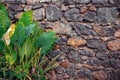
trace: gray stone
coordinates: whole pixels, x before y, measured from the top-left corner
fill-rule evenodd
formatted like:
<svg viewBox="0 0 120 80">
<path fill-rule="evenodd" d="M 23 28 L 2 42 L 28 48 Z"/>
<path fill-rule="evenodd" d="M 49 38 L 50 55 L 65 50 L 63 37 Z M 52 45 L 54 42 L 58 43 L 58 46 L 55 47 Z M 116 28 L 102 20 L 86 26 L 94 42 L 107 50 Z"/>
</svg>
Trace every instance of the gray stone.
<svg viewBox="0 0 120 80">
<path fill-rule="evenodd" d="M 47 6 L 46 11 L 46 16 L 47 20 L 51 21 L 55 21 L 60 19 L 62 15 L 62 13 L 58 7 L 53 5 L 51 6 Z"/>
<path fill-rule="evenodd" d="M 110 0 L 108 1 L 112 4 L 116 4 L 115 5 L 117 4 L 120 5 L 120 0 Z"/>
<path fill-rule="evenodd" d="M 76 0 L 76 2 L 84 4 L 86 4 L 90 2 L 90 0 Z"/>
<path fill-rule="evenodd" d="M 91 1 L 95 4 L 103 4 L 104 5 L 108 4 L 108 1 L 110 0 L 93 0 Z"/>
<path fill-rule="evenodd" d="M 116 69 L 120 69 L 120 61 L 116 59 L 109 59 L 109 62 L 110 66 Z"/>
<path fill-rule="evenodd" d="M 24 11 L 28 11 L 32 10 L 32 5 L 27 5 L 24 7 Z"/>
<path fill-rule="evenodd" d="M 50 51 L 48 55 L 49 57 L 53 58 L 60 54 L 60 52 L 56 50 L 52 51 Z"/>
<path fill-rule="evenodd" d="M 51 0 L 38 0 L 41 2 L 51 2 Z"/>
<path fill-rule="evenodd" d="M 80 34 L 84 35 L 88 35 L 86 36 L 92 35 L 96 35 L 96 31 L 95 33 L 92 29 L 85 25 L 79 24 L 75 24 L 73 25 L 74 29 L 78 35 L 82 35 Z"/>
<path fill-rule="evenodd" d="M 113 28 L 101 27 L 97 29 L 101 29 L 96 33 L 99 35 L 103 37 L 107 37 L 112 36 L 114 35 L 115 31 Z"/>
<path fill-rule="evenodd" d="M 26 3 L 26 0 L 4 0 L 4 2 L 9 3 Z"/>
<path fill-rule="evenodd" d="M 75 0 L 58 0 L 62 2 L 60 3 L 66 4 L 64 5 L 75 4 Z"/>
<path fill-rule="evenodd" d="M 82 21 L 80 14 L 80 10 L 76 8 L 73 8 L 66 10 L 64 14 L 65 19 L 67 19 L 69 21 Z"/>
<path fill-rule="evenodd" d="M 20 6 L 15 4 L 11 4 L 9 7 L 10 9 L 16 12 L 19 12 L 24 10 L 24 8 Z"/>
<path fill-rule="evenodd" d="M 106 45 L 103 41 L 95 39 L 91 39 L 93 40 L 88 40 L 87 45 L 89 48 L 98 49 L 99 50 L 103 50 L 107 49 Z"/>
<path fill-rule="evenodd" d="M 92 72 L 88 69 L 84 68 L 79 70 L 81 71 L 78 73 L 78 74 L 80 78 L 89 78 L 91 80 L 92 78 Z"/>
<path fill-rule="evenodd" d="M 94 12 L 88 11 L 83 18 L 83 21 L 93 22 L 96 21 L 97 18 L 96 13 L 97 12 Z"/>
<path fill-rule="evenodd" d="M 97 67 L 101 65 L 101 61 L 97 58 L 91 58 L 87 60 L 87 64 L 89 64 L 89 65 Z"/>
<path fill-rule="evenodd" d="M 37 9 L 33 11 L 33 14 L 34 20 L 43 20 L 45 16 L 45 13 L 44 8 L 39 8 L 41 9 Z"/>
<path fill-rule="evenodd" d="M 75 63 L 79 63 L 81 60 L 79 53 L 74 51 L 71 51 L 68 55 L 68 57 L 70 61 L 71 62 Z"/>
<path fill-rule="evenodd" d="M 98 20 L 97 21 L 101 23 L 111 23 L 115 22 L 117 18 L 117 14 L 115 13 L 117 13 L 117 9 L 114 7 L 112 8 L 98 8 L 97 12 L 98 18 Z"/>
<path fill-rule="evenodd" d="M 93 57 L 94 55 L 95 54 L 91 51 L 87 50 L 80 50 L 80 53 L 79 54 L 84 56 Z"/>
<path fill-rule="evenodd" d="M 104 60 L 108 59 L 108 57 L 107 53 L 98 51 L 96 53 L 96 57 L 100 59 L 100 60 Z"/>
<path fill-rule="evenodd" d="M 61 74 L 62 73 L 66 72 L 65 68 L 64 68 L 60 66 L 55 69 L 57 73 Z"/>
<path fill-rule="evenodd" d="M 76 70 L 72 69 L 67 69 L 66 72 L 67 74 L 73 77 L 74 77 L 78 75 Z"/>
<path fill-rule="evenodd" d="M 44 6 L 43 5 L 42 3 L 35 3 L 32 8 L 33 9 L 38 9 Z"/>
</svg>

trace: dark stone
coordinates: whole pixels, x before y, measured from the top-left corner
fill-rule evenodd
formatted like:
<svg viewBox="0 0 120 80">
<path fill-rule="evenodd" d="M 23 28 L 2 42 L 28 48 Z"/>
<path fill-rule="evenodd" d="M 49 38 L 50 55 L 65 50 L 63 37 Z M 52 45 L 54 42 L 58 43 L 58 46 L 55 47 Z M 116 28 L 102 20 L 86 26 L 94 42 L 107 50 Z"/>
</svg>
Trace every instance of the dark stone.
<svg viewBox="0 0 120 80">
<path fill-rule="evenodd" d="M 92 40 L 88 40 L 87 45 L 90 49 L 91 48 L 101 50 L 106 50 L 107 48 L 106 49 L 106 44 L 102 41 L 100 40 L 94 39 Z"/>
<path fill-rule="evenodd" d="M 63 4 L 68 5 L 75 4 L 75 0 L 58 0 Z"/>
<path fill-rule="evenodd" d="M 112 80 L 120 80 L 120 70 L 115 71 L 117 70 L 111 70 L 111 72 L 109 72 L 110 76 L 109 74 L 109 79 Z"/>
<path fill-rule="evenodd" d="M 96 35 L 96 32 L 95 32 L 87 26 L 85 25 L 79 24 L 75 24 L 73 25 L 74 29 L 78 35 L 82 35 L 80 34 L 84 35 L 88 35 L 86 36 L 92 35 Z"/>
<path fill-rule="evenodd" d="M 101 36 L 106 37 L 113 36 L 115 31 L 113 28 L 107 28 L 103 27 L 105 28 L 101 27 L 101 29 L 99 33 L 97 33 Z"/>
<path fill-rule="evenodd" d="M 115 5 L 117 4 L 120 5 L 120 0 L 110 0 L 108 1 L 112 4 L 116 4 Z"/>
<path fill-rule="evenodd" d="M 97 21 L 101 23 L 111 23 L 115 22 L 117 18 L 117 14 L 115 13 L 117 13 L 117 9 L 114 7 L 112 8 L 98 8 L 97 12 L 98 18 L 98 20 Z"/>
<path fill-rule="evenodd" d="M 20 6 L 15 4 L 11 4 L 9 7 L 12 11 L 19 12 L 24 10 L 24 8 Z"/>
<path fill-rule="evenodd" d="M 94 53 L 90 51 L 86 50 L 80 50 L 80 55 L 91 57 L 95 56 L 94 55 Z"/>
<path fill-rule="evenodd" d="M 96 13 L 97 12 L 94 12 L 88 11 L 83 18 L 83 21 L 92 22 L 96 21 L 97 18 Z"/>
<path fill-rule="evenodd" d="M 65 19 L 67 19 L 69 21 L 81 21 L 82 20 L 80 14 L 80 10 L 76 8 L 71 8 L 73 9 L 69 9 L 65 11 L 64 15 Z"/>
<path fill-rule="evenodd" d="M 60 66 L 55 69 L 57 73 L 61 74 L 62 73 L 66 72 L 65 68 L 64 68 Z"/>
<path fill-rule="evenodd" d="M 120 57 L 120 51 L 117 51 L 113 52 L 109 52 L 110 56 L 111 57 L 117 59 L 119 59 Z"/>
<path fill-rule="evenodd" d="M 57 44 L 61 45 L 65 45 L 67 41 L 67 38 L 61 38 L 63 37 L 57 39 Z"/>
<path fill-rule="evenodd" d="M 15 13 L 16 12 L 9 10 L 8 9 L 9 16 L 11 20 L 15 18 L 15 15 L 14 17 Z"/>
<path fill-rule="evenodd" d="M 60 51 L 67 53 L 71 51 L 73 49 L 69 46 L 61 46 L 60 49 Z"/>
<path fill-rule="evenodd" d="M 15 4 L 20 3 L 26 3 L 26 0 L 4 0 L 4 2 L 9 3 L 17 3 Z"/>
<path fill-rule="evenodd" d="M 38 9 L 42 7 L 43 7 L 43 3 L 35 3 L 32 8 L 33 9 Z"/>
<path fill-rule="evenodd" d="M 81 61 L 79 53 L 74 51 L 71 51 L 68 55 L 68 59 L 69 57 L 70 62 L 75 63 L 79 63 Z"/>
<path fill-rule="evenodd" d="M 110 65 L 109 60 L 106 60 L 101 62 L 104 67 L 109 68 L 110 68 Z"/>
<path fill-rule="evenodd" d="M 101 65 L 101 61 L 97 58 L 91 58 L 87 60 L 87 64 L 91 65 L 92 66 L 100 66 Z"/>
<path fill-rule="evenodd" d="M 74 77 L 78 75 L 76 70 L 72 69 L 67 69 L 66 72 L 67 74 L 73 77 Z"/>
<path fill-rule="evenodd" d="M 48 55 L 49 57 L 53 58 L 60 54 L 60 52 L 56 50 L 52 51 L 50 51 Z"/>
<path fill-rule="evenodd" d="M 109 59 L 109 62 L 110 66 L 116 69 L 120 69 L 120 61 L 115 59 Z"/>
<path fill-rule="evenodd" d="M 80 72 L 78 74 L 80 78 L 89 78 L 91 80 L 92 78 L 92 72 L 88 69 L 82 68 L 84 69 L 80 69 Z"/>
<path fill-rule="evenodd" d="M 99 51 L 96 52 L 96 57 L 102 60 L 104 60 L 108 59 L 108 57 L 107 53 Z"/>
<path fill-rule="evenodd" d="M 49 6 L 47 6 L 46 11 L 46 16 L 47 20 L 52 21 L 54 21 L 59 20 L 62 15 L 62 13 L 58 7 L 53 5 Z"/>
<path fill-rule="evenodd" d="M 44 10 L 45 12 L 44 8 L 39 8 L 41 9 L 37 9 L 33 11 L 33 14 L 34 20 L 43 20 L 45 16 Z"/>
<path fill-rule="evenodd" d="M 91 1 L 95 4 L 100 4 L 104 5 L 108 4 L 108 1 L 110 0 L 93 0 Z"/>
<path fill-rule="evenodd" d="M 76 2 L 84 4 L 86 4 L 90 2 L 90 0 L 76 0 Z"/>
<path fill-rule="evenodd" d="M 72 63 L 71 63 L 70 66 L 71 69 L 75 69 L 78 70 L 84 67 L 81 66 L 83 65 L 79 65 Z M 78 62 L 78 64 L 79 64 L 79 63 Z"/>
</svg>

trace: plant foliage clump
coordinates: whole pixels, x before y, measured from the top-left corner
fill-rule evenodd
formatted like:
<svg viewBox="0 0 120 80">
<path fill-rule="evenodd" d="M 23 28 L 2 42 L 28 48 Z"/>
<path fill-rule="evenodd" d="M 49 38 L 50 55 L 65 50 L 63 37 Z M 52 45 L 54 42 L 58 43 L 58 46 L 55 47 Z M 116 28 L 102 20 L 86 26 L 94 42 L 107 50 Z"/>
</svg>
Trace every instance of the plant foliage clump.
<svg viewBox="0 0 120 80">
<path fill-rule="evenodd" d="M 41 28 L 39 26 L 34 20 L 33 22 L 33 12 L 31 11 L 24 12 L 20 19 L 19 20 L 16 24 L 12 24 L 10 21 L 7 11 L 4 6 L 4 5 L 0 3 L 0 77 L 13 80 L 14 79 L 22 79 L 20 80 L 27 79 L 44 80 L 46 80 L 46 78 L 44 75 L 47 71 L 58 66 L 60 64 L 58 63 L 54 63 L 58 56 L 53 59 L 47 66 L 45 66 L 46 60 L 45 61 L 45 56 L 52 48 L 54 44 L 56 39 L 56 35 L 55 32 L 51 31 L 46 32 Z"/>
</svg>

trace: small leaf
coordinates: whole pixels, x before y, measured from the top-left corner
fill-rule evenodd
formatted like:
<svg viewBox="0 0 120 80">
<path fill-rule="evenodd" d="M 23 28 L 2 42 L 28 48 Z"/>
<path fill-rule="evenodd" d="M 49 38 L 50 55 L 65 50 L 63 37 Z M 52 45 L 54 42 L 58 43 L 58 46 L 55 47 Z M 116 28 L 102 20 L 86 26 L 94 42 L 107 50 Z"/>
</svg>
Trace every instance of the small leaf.
<svg viewBox="0 0 120 80">
<path fill-rule="evenodd" d="M 18 22 L 16 25 L 15 31 L 12 37 L 11 38 L 11 44 L 16 47 L 21 47 L 26 39 L 25 31 L 24 27 L 26 26 L 22 23 L 24 22 Z"/>
<path fill-rule="evenodd" d="M 6 16 L 4 12 L 0 10 L 0 39 L 7 30 L 10 24 L 10 21 L 8 20 L 8 16 Z"/>
<path fill-rule="evenodd" d="M 0 40 L 0 53 L 4 53 L 5 48 L 5 44 L 4 44 L 3 40 Z"/>
<path fill-rule="evenodd" d="M 25 28 L 26 35 L 29 36 L 31 36 L 29 35 L 33 33 L 33 30 L 35 26 L 35 24 L 31 24 Z"/>
<path fill-rule="evenodd" d="M 15 53 L 11 53 L 11 56 L 9 53 L 5 53 L 6 62 L 7 60 L 10 65 L 13 65 L 17 59 L 17 54 L 14 52 Z"/>
<path fill-rule="evenodd" d="M 28 59 L 29 58 L 32 51 L 33 43 L 31 39 L 29 38 L 28 38 L 22 47 L 19 52 L 20 60 L 21 62 L 24 58 L 25 57 Z"/>
<path fill-rule="evenodd" d="M 31 11 L 26 11 L 28 12 L 24 12 L 22 15 L 22 16 L 19 21 L 22 22 L 24 22 L 22 23 L 26 26 L 30 26 L 28 25 L 32 24 L 33 20 L 33 12 Z"/>
<path fill-rule="evenodd" d="M 51 31 L 45 33 L 39 37 L 35 44 L 36 44 L 37 47 L 41 47 L 42 51 L 41 50 L 42 55 L 48 54 L 46 53 L 52 48 L 54 43 L 55 43 L 56 37 L 55 32 Z"/>
<path fill-rule="evenodd" d="M 15 25 L 13 24 L 8 28 L 7 32 L 3 35 L 3 40 L 5 41 L 6 45 L 9 45 L 10 43 L 10 38 L 14 33 L 15 29 Z"/>
</svg>

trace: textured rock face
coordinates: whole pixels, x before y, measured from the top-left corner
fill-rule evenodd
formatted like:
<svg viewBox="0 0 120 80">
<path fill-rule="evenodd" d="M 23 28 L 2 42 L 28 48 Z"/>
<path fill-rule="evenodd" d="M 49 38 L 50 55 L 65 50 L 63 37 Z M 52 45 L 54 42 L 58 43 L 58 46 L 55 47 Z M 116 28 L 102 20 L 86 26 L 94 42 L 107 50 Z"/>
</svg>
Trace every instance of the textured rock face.
<svg viewBox="0 0 120 80">
<path fill-rule="evenodd" d="M 46 10 L 46 18 L 50 21 L 54 21 L 59 20 L 62 15 L 62 14 L 59 8 L 55 6 L 48 6 Z"/>
<path fill-rule="evenodd" d="M 60 62 L 60 66 L 53 70 L 47 73 L 46 73 L 48 80 L 120 80 L 120 39 L 120 21 L 119 17 L 120 11 L 119 7 L 120 3 L 120 0 L 0 0 L 0 2 L 8 2 L 7 4 L 5 3 L 9 13 L 10 19 L 12 20 L 11 22 L 15 23 L 25 11 L 33 10 L 33 14 L 34 20 L 36 20 L 40 26 L 40 27 L 45 28 L 46 31 L 52 30 L 56 32 L 57 36 L 57 38 L 55 46 L 52 51 L 51 50 L 47 56 L 50 60 L 54 58 L 55 56 L 60 55 L 60 57 L 56 60 Z"/>
<path fill-rule="evenodd" d="M 115 40 L 109 41 L 107 45 L 109 49 L 113 51 L 117 51 L 118 50 L 119 52 L 120 48 L 120 39 Z"/>
<path fill-rule="evenodd" d="M 43 20 L 45 16 L 44 10 L 45 12 L 44 8 L 39 8 L 41 9 L 37 9 L 33 11 L 34 20 Z"/>
<path fill-rule="evenodd" d="M 104 23 L 109 22 L 115 22 L 115 21 L 117 17 L 117 13 L 116 15 L 117 11 L 115 7 L 112 8 L 98 8 L 97 12 L 98 18 L 98 22 Z"/>
<path fill-rule="evenodd" d="M 87 44 L 88 47 L 100 50 L 105 50 L 106 48 L 106 47 L 105 43 L 100 40 L 89 40 Z"/>
<path fill-rule="evenodd" d="M 80 10 L 75 8 L 74 8 L 67 10 L 64 14 L 65 18 L 69 21 L 80 21 Z"/>
</svg>

